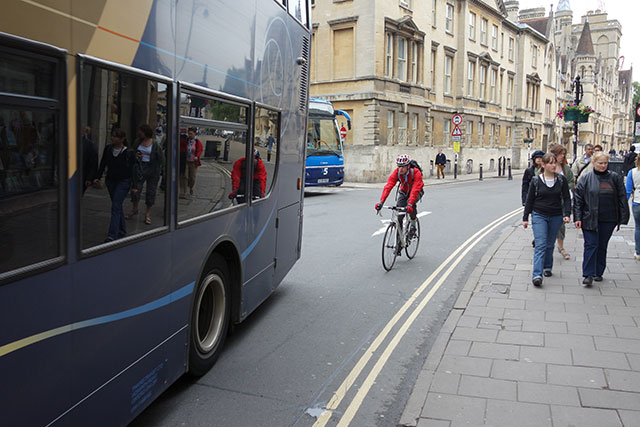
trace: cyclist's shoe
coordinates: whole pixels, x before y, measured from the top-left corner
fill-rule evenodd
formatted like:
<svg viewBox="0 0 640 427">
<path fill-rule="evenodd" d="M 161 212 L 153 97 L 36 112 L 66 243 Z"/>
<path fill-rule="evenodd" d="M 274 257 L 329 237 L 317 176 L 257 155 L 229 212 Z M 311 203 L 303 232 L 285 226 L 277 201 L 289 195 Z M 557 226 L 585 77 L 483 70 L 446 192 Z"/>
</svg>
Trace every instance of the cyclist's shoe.
<svg viewBox="0 0 640 427">
<path fill-rule="evenodd" d="M 401 256 L 402 252 L 402 247 L 399 245 L 398 245 L 395 251 L 395 255 L 397 256 Z"/>
<path fill-rule="evenodd" d="M 414 238 L 416 234 L 416 225 L 414 224 L 412 224 L 409 229 L 408 235 L 408 239 L 410 240 Z"/>
</svg>

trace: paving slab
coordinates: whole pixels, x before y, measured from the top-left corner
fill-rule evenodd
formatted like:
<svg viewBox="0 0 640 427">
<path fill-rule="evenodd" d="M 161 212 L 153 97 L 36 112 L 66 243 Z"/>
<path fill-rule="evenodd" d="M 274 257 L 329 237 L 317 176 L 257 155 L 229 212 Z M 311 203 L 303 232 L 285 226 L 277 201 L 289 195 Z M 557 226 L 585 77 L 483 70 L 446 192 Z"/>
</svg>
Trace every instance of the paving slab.
<svg viewBox="0 0 640 427">
<path fill-rule="evenodd" d="M 464 283 L 464 294 L 457 298 L 455 312 L 447 323 L 447 330 L 440 333 L 415 386 L 399 425 L 424 427 L 491 426 L 499 427 L 524 426 L 609 426 L 640 427 L 640 263 L 633 259 L 633 227 L 624 227 L 614 233 L 610 246 L 605 280 L 587 288 L 581 286 L 581 269 L 583 241 L 580 231 L 569 225 L 564 245 L 573 257 L 566 261 L 554 252 L 554 275 L 544 281 L 540 288 L 531 285 L 532 253 L 531 232 L 520 227 L 510 227 L 487 252 Z"/>
</svg>

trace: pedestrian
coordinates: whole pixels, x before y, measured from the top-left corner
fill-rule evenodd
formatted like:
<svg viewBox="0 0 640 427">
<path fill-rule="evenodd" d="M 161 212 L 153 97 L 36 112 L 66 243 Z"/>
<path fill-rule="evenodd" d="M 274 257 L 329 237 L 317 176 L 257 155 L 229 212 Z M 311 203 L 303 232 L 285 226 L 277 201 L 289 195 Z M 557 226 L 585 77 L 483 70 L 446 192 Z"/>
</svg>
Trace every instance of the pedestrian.
<svg viewBox="0 0 640 427">
<path fill-rule="evenodd" d="M 163 150 L 160 144 L 153 140 L 153 129 L 147 124 L 143 124 L 138 129 L 138 137 L 134 143 L 132 148 L 136 154 L 136 161 L 134 167 L 134 174 L 136 177 L 136 191 L 131 194 L 132 209 L 126 218 L 128 219 L 132 218 L 138 214 L 138 207 L 144 183 L 146 182 L 146 187 L 145 200 L 146 210 L 144 224 L 151 225 L 151 209 L 155 202 L 157 189 L 164 163 L 164 157 Z"/>
<path fill-rule="evenodd" d="M 631 145 L 629 150 L 626 155 L 625 153 L 623 164 L 623 171 L 625 176 L 630 170 L 634 168 L 635 162 L 637 155 L 637 153 L 635 153 L 636 147 L 633 145 Z"/>
<path fill-rule="evenodd" d="M 523 214 L 523 227 L 527 229 L 529 215 L 531 214 L 532 227 L 536 244 L 533 257 L 532 282 L 534 286 L 541 286 L 544 277 L 552 277 L 554 242 L 561 224 L 570 222 L 571 201 L 567 179 L 562 175 L 556 173 L 556 156 L 552 153 L 546 153 L 542 158 L 542 164 L 543 172 L 532 179 L 527 196 Z"/>
<path fill-rule="evenodd" d="M 578 182 L 575 190 L 573 211 L 576 228 L 581 228 L 583 232 L 584 244 L 583 261 L 582 265 L 583 285 L 590 286 L 593 281 L 602 281 L 606 266 L 607 246 L 614 229 L 622 224 L 627 224 L 630 216 L 625 186 L 621 175 L 607 170 L 609 158 L 608 154 L 600 152 L 592 156 L 593 170 L 589 172 Z"/>
<path fill-rule="evenodd" d="M 570 190 L 573 191 L 575 187 L 575 179 L 571 170 L 566 159 L 567 148 L 560 144 L 552 144 L 548 151 L 552 153 L 556 156 L 556 172 L 566 178 Z M 564 241 L 566 233 L 566 227 L 564 222 L 563 222 L 558 232 L 557 239 L 557 244 L 558 250 L 565 260 L 570 260 L 570 255 L 564 247 Z"/>
<path fill-rule="evenodd" d="M 585 144 L 585 152 L 584 156 L 574 159 L 572 166 L 572 171 L 576 180 L 577 181 L 582 173 L 588 165 L 593 154 L 594 148 L 593 144 Z"/>
<path fill-rule="evenodd" d="M 96 176 L 98 168 L 98 150 L 96 144 L 91 139 L 91 129 L 88 125 L 83 128 L 82 143 L 82 154 L 83 168 L 82 166 L 83 183 L 82 194 L 84 194 L 88 187 L 91 186 Z"/>
<path fill-rule="evenodd" d="M 544 156 L 545 152 L 541 150 L 537 150 L 532 153 L 531 158 L 532 165 L 529 168 L 525 169 L 522 180 L 521 197 L 523 207 L 526 201 L 527 196 L 530 183 L 533 177 L 541 172 L 542 157 Z M 532 247 L 535 247 L 535 238 L 532 242 Z"/>
<path fill-rule="evenodd" d="M 235 198 L 239 204 L 246 202 L 246 158 L 242 157 L 234 162 L 231 175 L 232 183 L 232 190 L 227 197 L 232 200 Z M 254 149 L 253 179 L 250 190 L 253 199 L 263 198 L 265 196 L 267 176 L 266 169 L 257 149 Z"/>
<path fill-rule="evenodd" d="M 275 138 L 273 137 L 272 133 L 270 133 L 267 139 L 267 162 L 270 162 L 271 157 L 272 153 L 273 146 L 275 142 Z"/>
<path fill-rule="evenodd" d="M 180 186 L 181 192 L 178 198 L 186 199 L 186 190 L 188 185 L 190 195 L 194 195 L 194 188 L 196 179 L 197 169 L 201 164 L 200 160 L 203 150 L 203 146 L 200 140 L 196 138 L 197 127 L 190 127 L 186 138 L 181 138 L 180 145 L 181 156 L 183 156 L 185 161 L 184 171 L 180 178 Z"/>
<path fill-rule="evenodd" d="M 123 206 L 124 201 L 135 180 L 133 172 L 133 167 L 135 160 L 134 151 L 129 149 L 125 144 L 126 136 L 124 131 L 118 128 L 114 128 L 111 133 L 111 137 L 112 143 L 107 145 L 104 150 L 99 167 L 93 182 L 97 186 L 106 168 L 106 177 L 105 181 L 110 197 L 112 203 L 111 208 L 111 216 L 107 239 L 104 242 L 109 242 L 125 236 L 126 234 L 126 224 Z M 136 186 L 130 191 L 136 191 Z"/>
<path fill-rule="evenodd" d="M 627 198 L 631 198 L 632 204 L 632 209 L 635 225 L 635 233 L 634 237 L 635 243 L 635 251 L 634 258 L 636 261 L 640 261 L 640 156 L 636 156 L 635 163 L 635 167 L 628 172 L 626 179 L 626 188 Z"/>
<path fill-rule="evenodd" d="M 442 149 L 438 149 L 438 154 L 436 155 L 435 162 L 437 170 L 437 179 L 440 179 L 440 175 L 442 175 L 443 180 L 445 178 L 445 174 L 444 172 L 446 164 L 446 157 L 444 153 L 442 153 Z"/>
</svg>

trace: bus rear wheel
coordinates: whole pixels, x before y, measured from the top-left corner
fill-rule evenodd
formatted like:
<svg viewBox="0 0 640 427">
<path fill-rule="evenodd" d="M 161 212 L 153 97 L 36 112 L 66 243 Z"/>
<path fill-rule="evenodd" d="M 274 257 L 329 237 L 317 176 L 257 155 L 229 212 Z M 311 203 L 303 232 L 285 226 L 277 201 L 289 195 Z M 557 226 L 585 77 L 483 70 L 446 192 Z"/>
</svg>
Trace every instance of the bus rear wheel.
<svg viewBox="0 0 640 427">
<path fill-rule="evenodd" d="M 190 349 L 189 354 L 189 374 L 195 376 L 204 375 L 214 364 L 220 354 L 228 331 L 230 319 L 230 308 L 229 275 L 227 265 L 221 256 L 215 255 L 211 269 L 204 276 L 197 287 L 191 317 Z"/>
</svg>

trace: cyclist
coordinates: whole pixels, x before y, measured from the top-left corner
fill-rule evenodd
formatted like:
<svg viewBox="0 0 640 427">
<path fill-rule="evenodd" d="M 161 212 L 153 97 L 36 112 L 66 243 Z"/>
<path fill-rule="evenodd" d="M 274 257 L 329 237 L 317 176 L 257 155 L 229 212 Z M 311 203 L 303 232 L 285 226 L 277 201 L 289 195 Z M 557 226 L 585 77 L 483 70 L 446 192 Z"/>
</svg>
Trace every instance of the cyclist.
<svg viewBox="0 0 640 427">
<path fill-rule="evenodd" d="M 409 238 L 414 236 L 416 229 L 417 209 L 416 204 L 421 198 L 423 194 L 423 177 L 420 169 L 416 162 L 411 160 L 408 154 L 402 154 L 397 157 L 396 162 L 397 168 L 391 173 L 383 190 L 380 202 L 375 205 L 376 211 L 380 211 L 386 199 L 395 185 L 399 182 L 399 188 L 396 203 L 396 207 L 406 207 L 410 217 L 410 221 Z M 401 225 L 404 214 L 399 217 Z M 397 248 L 399 253 L 401 248 Z"/>
</svg>

